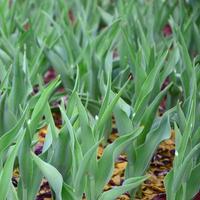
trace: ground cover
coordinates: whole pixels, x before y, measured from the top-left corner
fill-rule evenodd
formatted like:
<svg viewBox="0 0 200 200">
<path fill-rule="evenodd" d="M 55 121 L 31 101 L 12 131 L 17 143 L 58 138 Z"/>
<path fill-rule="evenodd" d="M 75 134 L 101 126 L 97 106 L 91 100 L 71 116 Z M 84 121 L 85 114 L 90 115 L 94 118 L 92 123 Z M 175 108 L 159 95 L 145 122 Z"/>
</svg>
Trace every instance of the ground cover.
<svg viewBox="0 0 200 200">
<path fill-rule="evenodd" d="M 150 199 L 155 200 L 167 199 L 172 200 L 183 200 L 198 199 L 200 186 L 199 171 L 200 165 L 199 152 L 200 130 L 199 123 L 200 95 L 199 91 L 200 81 L 199 54 L 200 48 L 200 3 L 196 0 L 179 1 L 171 0 L 166 1 L 154 0 L 119 0 L 115 1 L 107 0 L 50 0 L 46 1 L 24 0 L 2 0 L 0 4 L 0 200 L 33 200 L 37 199 L 74 200 Z"/>
</svg>

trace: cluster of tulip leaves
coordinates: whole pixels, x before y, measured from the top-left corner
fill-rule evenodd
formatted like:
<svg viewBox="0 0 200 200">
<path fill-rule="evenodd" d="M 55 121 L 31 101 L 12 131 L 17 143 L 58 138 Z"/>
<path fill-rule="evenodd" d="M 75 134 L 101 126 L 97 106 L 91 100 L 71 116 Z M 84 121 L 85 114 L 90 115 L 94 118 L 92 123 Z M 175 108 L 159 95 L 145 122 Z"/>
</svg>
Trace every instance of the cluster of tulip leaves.
<svg viewBox="0 0 200 200">
<path fill-rule="evenodd" d="M 0 0 L 0 200 L 35 200 L 44 179 L 48 181 L 52 194 L 52 199 L 61 200 L 81 200 L 84 194 L 87 200 L 113 200 L 126 192 L 134 199 L 142 183 L 149 178 L 146 174 L 152 157 L 161 142 L 170 138 L 172 129 L 175 131 L 175 156 L 172 169 L 164 178 L 167 200 L 189 200 L 200 190 L 200 180 L 198 176 L 200 168 L 200 128 L 199 124 L 200 94 L 200 71 L 199 64 L 200 42 L 200 5 L 199 1 L 159 0 L 150 1 L 140 0 L 121 0 L 117 1 L 105 0 L 50 0 L 46 1 L 24 0 Z M 122 185 L 114 187 L 110 190 L 104 192 L 104 188 L 112 176 L 116 159 L 122 153 L 126 155 L 128 161 Z M 34 149 L 38 142 L 38 132 L 43 127 L 47 127 L 47 132 L 41 154 L 36 155 Z M 119 137 L 111 144 L 106 142 L 112 130 L 112 117 L 115 118 Z M 16 189 L 11 181 L 14 169 L 19 169 L 19 181 Z M 51 67 L 57 76 L 46 83 L 44 79 L 46 73 Z M 55 109 L 60 115 L 62 123 L 61 128 L 57 127 L 53 117 L 53 113 Z M 100 144 L 104 145 L 103 155 L 97 159 L 98 149 Z M 164 104 L 164 112 L 160 112 L 160 104 Z M 34 92 L 35 87 L 38 91 Z"/>
</svg>

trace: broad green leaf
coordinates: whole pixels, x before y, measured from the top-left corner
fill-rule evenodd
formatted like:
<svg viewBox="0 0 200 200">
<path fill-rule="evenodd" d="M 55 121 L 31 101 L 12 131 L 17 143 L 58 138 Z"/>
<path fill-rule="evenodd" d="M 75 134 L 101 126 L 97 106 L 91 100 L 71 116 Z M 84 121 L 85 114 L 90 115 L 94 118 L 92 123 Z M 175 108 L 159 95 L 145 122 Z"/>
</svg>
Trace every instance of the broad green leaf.
<svg viewBox="0 0 200 200">
<path fill-rule="evenodd" d="M 8 193 L 7 200 L 19 200 L 19 198 L 18 198 L 16 190 L 12 183 L 10 185 L 10 191 Z"/>
<path fill-rule="evenodd" d="M 100 108 L 99 115 L 98 115 L 100 119 L 102 117 L 104 112 L 105 112 L 106 108 L 109 104 L 111 89 L 111 80 L 109 76 L 107 87 L 105 92 L 103 91 L 105 93 L 104 98 L 102 104 Z M 105 86 L 103 89 L 105 90 Z"/>
<path fill-rule="evenodd" d="M 97 51 L 97 54 L 101 57 L 105 54 L 107 50 L 112 43 L 114 39 L 117 35 L 119 31 L 119 25 L 120 21 L 119 19 L 115 21 L 108 27 L 103 31 L 101 33 L 95 40 L 95 44 L 94 44 Z"/>
<path fill-rule="evenodd" d="M 101 119 L 100 117 L 96 124 L 94 130 L 94 134 L 95 134 L 102 130 L 104 125 L 106 122 L 111 116 L 114 108 L 118 101 L 120 97 L 124 91 L 129 82 L 129 80 L 128 80 L 118 93 L 113 99 L 106 109 L 105 108 L 104 114 L 103 112 Z M 95 137 L 102 138 L 102 132 L 101 132 Z"/>
<path fill-rule="evenodd" d="M 132 121 L 131 121 L 126 112 L 119 107 L 117 103 L 116 109 L 115 107 L 114 112 L 114 114 L 116 122 L 116 125 L 118 129 L 120 135 L 123 135 L 127 133 L 132 131 L 133 129 Z"/>
<path fill-rule="evenodd" d="M 1 74 L 0 76 L 3 76 L 3 77 L 0 77 L 1 83 L 0 87 L 0 91 L 2 91 L 5 87 L 6 89 L 6 85 L 7 85 L 9 81 L 9 77 L 12 69 L 12 66 L 9 67 L 11 68 L 9 68 L 4 76 L 3 75 L 3 71 L 2 73 L 2 75 Z M 3 68 L 2 70 L 1 68 L 2 72 L 3 70 Z"/>
<path fill-rule="evenodd" d="M 82 141 L 81 140 L 81 145 L 83 149 L 83 153 L 86 153 L 95 142 L 94 143 L 94 138 L 93 133 L 88 121 L 88 118 L 86 110 L 81 102 L 80 98 L 76 95 L 76 101 L 78 109 L 79 114 L 79 118 L 81 130 L 80 136 Z M 87 139 L 87 140 L 85 139 L 86 137 Z"/>
<path fill-rule="evenodd" d="M 156 112 L 158 111 L 158 106 L 159 108 L 160 103 L 172 85 L 173 84 L 169 84 L 163 91 L 161 91 L 153 101 L 146 109 L 142 117 L 141 121 L 141 125 L 144 126 L 144 130 L 140 137 L 138 142 L 141 142 L 141 145 L 145 140 L 146 136 L 150 130 L 154 120 L 156 116 Z"/>
<path fill-rule="evenodd" d="M 56 195 L 56 200 L 62 200 L 62 196 L 61 195 L 62 191 L 63 181 L 62 175 L 58 172 L 58 170 L 48 163 L 45 162 L 40 158 L 33 153 L 31 153 L 32 157 L 32 158 L 36 164 L 39 169 L 40 169 L 44 176 L 48 181 L 50 185 L 53 189 Z"/>
<path fill-rule="evenodd" d="M 171 134 L 170 132 L 171 130 L 169 121 L 169 117 L 170 116 L 166 115 L 164 116 L 163 116 L 158 125 L 148 133 L 145 143 L 137 148 L 136 151 L 136 157 L 135 161 L 136 161 L 134 169 L 134 174 L 137 176 L 143 175 L 149 164 L 150 160 L 159 144 L 164 140 L 169 138 Z"/>
<path fill-rule="evenodd" d="M 46 102 L 47 102 L 51 94 L 60 83 L 59 78 L 58 76 L 54 81 L 53 81 L 43 90 L 39 99 L 36 104 L 34 109 L 32 115 L 29 127 L 32 134 L 33 134 L 34 131 L 37 127 L 39 120 L 40 120 L 45 109 Z"/>
<path fill-rule="evenodd" d="M 4 64 L 6 64 L 10 63 L 11 59 L 9 55 L 2 49 L 0 49 L 0 57 Z"/>
<path fill-rule="evenodd" d="M 71 133 L 69 129 L 68 131 L 68 125 L 66 124 L 61 130 L 59 134 L 58 138 L 55 144 L 54 149 L 53 155 L 51 160 L 51 164 L 58 170 L 63 177 L 70 172 L 73 162 L 73 149 L 74 138 L 73 134 L 71 137 Z M 66 183 L 66 180 L 65 181 Z"/>
<path fill-rule="evenodd" d="M 143 176 L 145 177 L 137 177 L 131 178 L 126 180 L 122 186 L 119 186 L 112 189 L 108 191 L 103 193 L 98 199 L 99 200 L 114 200 L 121 195 L 126 192 L 136 188 L 144 182 L 148 177 L 147 177 Z"/>
<path fill-rule="evenodd" d="M 32 177 L 33 165 L 33 161 L 32 161 L 30 152 L 31 150 L 31 137 L 30 132 L 28 128 L 26 128 L 26 130 L 23 141 L 21 143 L 19 150 L 18 156 L 19 164 L 20 178 L 22 182 L 23 188 L 23 198 L 28 197 L 28 192 L 29 194 L 31 187 L 32 189 Z"/>
<path fill-rule="evenodd" d="M 9 95 L 9 106 L 14 113 L 18 113 L 19 107 L 19 105 L 23 106 L 25 105 L 25 101 L 30 93 L 32 88 L 31 88 L 29 76 L 27 68 L 26 57 L 26 51 L 24 54 L 24 58 L 23 67 L 19 66 L 21 65 L 20 58 L 21 58 L 20 55 L 16 55 L 14 61 L 13 70 L 12 87 L 11 91 Z"/>
<path fill-rule="evenodd" d="M 195 145 L 198 143 L 199 143 L 200 139 L 200 126 L 195 132 L 192 137 L 192 144 Z"/>
<path fill-rule="evenodd" d="M 177 193 L 173 193 L 172 190 L 173 180 L 174 176 L 174 172 L 172 169 L 166 176 L 164 180 L 164 185 L 166 190 L 166 194 L 168 199 L 174 199 L 174 198 L 176 194 Z"/>
<path fill-rule="evenodd" d="M 168 53 L 169 52 L 165 53 L 162 56 L 157 62 L 154 67 L 149 74 L 144 82 L 142 86 L 139 94 L 137 98 L 136 102 L 134 106 L 134 112 L 137 113 L 143 107 L 144 107 L 145 102 L 148 96 L 153 89 L 156 82 L 156 78 L 158 77 L 159 72 L 163 66 L 163 64 L 165 60 Z M 134 115 L 137 116 L 137 115 L 138 114 Z"/>
<path fill-rule="evenodd" d="M 186 169 L 188 166 L 189 165 L 191 164 L 192 160 L 195 156 L 199 154 L 200 144 L 197 144 L 189 153 L 186 157 L 181 165 L 180 164 L 178 171 L 177 169 L 175 176 L 174 174 L 174 179 L 172 191 L 175 192 L 177 192 L 181 185 L 180 182 L 181 184 L 184 180 L 184 179 L 189 175 L 184 173 L 189 172 Z M 192 170 L 191 168 L 190 171 Z"/>
<path fill-rule="evenodd" d="M 58 132 L 56 127 L 55 124 L 51 111 L 50 105 L 48 104 L 46 105 L 45 114 L 46 118 L 49 124 L 47 134 L 45 138 L 45 142 L 43 148 L 43 153 L 49 149 L 51 145 L 51 143 L 54 147 L 57 137 L 58 137 L 58 133 L 56 132 Z"/>
<path fill-rule="evenodd" d="M 177 107 L 178 122 L 179 126 L 181 131 L 183 132 L 185 128 L 186 124 L 186 117 L 182 109 L 181 108 L 180 104 L 178 102 Z"/>
<path fill-rule="evenodd" d="M 191 199 L 195 196 L 194 195 L 198 193 L 199 189 L 200 181 L 198 177 L 198 175 L 200 168 L 200 164 L 199 164 L 193 168 L 188 181 L 187 182 L 187 186 L 186 191 L 187 189 L 186 195 L 186 199 Z"/>
<path fill-rule="evenodd" d="M 60 56 L 55 53 L 55 52 L 51 50 L 47 53 L 47 57 L 55 68 L 57 72 L 58 73 L 60 74 L 62 81 L 63 85 L 64 83 L 65 89 L 71 89 L 73 88 L 73 84 L 71 72 L 71 69 L 68 68 L 70 67 L 66 65 Z"/>
<path fill-rule="evenodd" d="M 113 16 L 111 15 L 100 7 L 101 6 L 98 6 L 98 10 L 102 18 L 106 23 L 108 25 L 110 25 L 111 24 L 113 20 Z"/>
<path fill-rule="evenodd" d="M 77 199 L 74 192 L 73 188 L 72 188 L 68 185 L 64 183 L 63 185 L 62 192 L 62 199 L 64 199 L 77 200 Z"/>
<path fill-rule="evenodd" d="M 24 112 L 21 118 L 18 122 L 11 130 L 7 132 L 2 136 L 0 138 L 0 153 L 2 152 L 12 144 L 16 139 L 16 138 L 21 137 L 21 133 L 20 130 L 22 126 L 23 128 L 24 121 L 25 121 L 28 110 L 28 107 Z"/>
<path fill-rule="evenodd" d="M 23 139 L 24 135 L 24 131 L 25 130 L 21 129 L 21 137 L 18 138 L 15 145 L 11 147 L 11 151 L 9 156 L 5 163 L 4 167 L 1 173 L 0 180 L 1 189 L 0 187 L 1 198 L 2 200 L 6 200 L 6 198 L 8 194 L 10 186 L 10 183 L 13 171 L 14 163 L 15 159 L 17 155 L 17 153 L 19 149 L 19 147 Z"/>
<path fill-rule="evenodd" d="M 0 136 L 1 136 L 9 130 L 10 130 L 10 127 L 14 126 L 16 122 L 16 117 L 12 111 L 12 110 L 9 109 L 7 98 L 8 100 L 7 95 L 8 97 L 7 92 L 4 92 L 0 97 Z"/>
<path fill-rule="evenodd" d="M 175 143 L 177 152 L 179 152 L 180 147 L 182 139 L 182 135 L 176 123 L 174 125 L 174 130 L 176 135 L 175 139 Z"/>
<path fill-rule="evenodd" d="M 86 177 L 90 172 L 91 167 L 91 163 L 93 163 L 93 165 L 96 161 L 97 163 L 96 158 L 96 153 L 98 146 L 101 141 L 91 147 L 89 151 L 84 155 L 83 159 L 80 163 L 76 176 L 75 181 L 76 190 L 74 191 L 77 193 L 78 197 L 82 197 L 82 195 L 84 191 L 85 187 L 85 183 Z M 90 166 L 89 164 L 90 162 Z"/>
<path fill-rule="evenodd" d="M 98 162 L 98 174 L 96 174 L 96 193 L 99 194 L 100 194 L 103 189 L 103 188 L 110 179 L 111 178 L 114 167 L 114 162 L 117 157 L 125 147 L 135 139 L 136 139 L 141 132 L 142 132 L 142 128 L 140 128 L 133 130 L 130 134 L 126 134 L 118 138 L 111 144 L 106 148 L 102 156 Z M 104 174 L 104 176 L 101 175 Z"/>
</svg>

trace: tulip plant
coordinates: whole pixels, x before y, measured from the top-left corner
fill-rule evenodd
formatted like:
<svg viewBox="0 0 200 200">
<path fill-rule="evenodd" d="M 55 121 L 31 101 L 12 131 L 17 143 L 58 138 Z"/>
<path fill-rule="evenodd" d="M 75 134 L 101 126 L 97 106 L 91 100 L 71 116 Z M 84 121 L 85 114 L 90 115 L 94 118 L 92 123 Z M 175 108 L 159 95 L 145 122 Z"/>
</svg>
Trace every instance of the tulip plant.
<svg viewBox="0 0 200 200">
<path fill-rule="evenodd" d="M 175 131 L 175 156 L 172 169 L 165 177 L 164 182 L 167 199 L 172 200 L 188 200 L 193 198 L 200 188 L 200 180 L 198 176 L 200 168 L 200 129 L 199 122 L 200 96 L 199 92 L 200 86 L 199 56 L 200 50 L 200 3 L 196 0 L 181 1 L 177 0 L 156 0 L 152 1 L 140 0 L 120 0 L 116 1 L 106 0 L 50 0 L 46 1 L 24 0 L 0 0 L 0 7 L 0 186 L 0 200 L 35 200 L 40 189 L 41 184 L 45 179 L 50 187 L 52 200 L 114 200 L 128 191 L 131 200 L 138 197 L 141 185 L 148 179 L 147 171 L 151 160 L 161 142 L 171 137 L 171 132 Z M 123 183 L 106 191 L 104 188 L 111 178 L 114 170 L 115 161 L 122 154 L 128 158 Z M 36 152 L 39 143 L 38 134 L 42 127 L 46 127 L 46 134 L 40 152 Z M 115 119 L 118 136 L 112 143 L 108 143 L 108 139 L 112 131 L 112 118 Z M 16 188 L 12 182 L 13 170 L 19 170 L 19 176 Z M 98 157 L 98 149 L 101 144 L 104 148 L 102 156 Z M 59 116 L 61 123 L 57 126 L 54 116 L 56 112 Z M 48 80 L 48 72 L 51 76 Z"/>
</svg>

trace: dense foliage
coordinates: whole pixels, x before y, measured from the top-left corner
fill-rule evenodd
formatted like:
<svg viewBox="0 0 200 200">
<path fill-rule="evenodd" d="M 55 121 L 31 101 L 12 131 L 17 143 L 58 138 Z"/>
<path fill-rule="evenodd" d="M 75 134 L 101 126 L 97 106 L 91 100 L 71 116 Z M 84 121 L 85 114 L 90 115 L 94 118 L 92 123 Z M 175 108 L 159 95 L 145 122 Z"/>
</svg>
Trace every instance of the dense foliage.
<svg viewBox="0 0 200 200">
<path fill-rule="evenodd" d="M 176 154 L 172 170 L 167 175 L 164 181 L 168 200 L 189 200 L 197 193 L 200 187 L 199 171 L 200 167 L 200 117 L 199 113 L 200 105 L 200 71 L 199 64 L 200 42 L 200 3 L 196 0 L 185 1 L 180 0 L 47 0 L 0 0 L 0 200 L 34 200 L 36 196 L 43 178 L 47 179 L 51 187 L 54 200 L 81 200 L 84 193 L 88 200 L 111 200 L 128 191 L 133 199 L 144 180 L 148 178 L 145 174 L 155 150 L 162 141 L 170 137 L 172 128 L 175 132 Z M 122 151 L 126 153 L 128 160 L 125 176 L 125 180 L 122 185 L 111 190 L 103 192 L 103 188 L 112 176 L 115 160 Z M 38 131 L 44 126 L 48 127 L 42 151 L 39 155 L 34 153 L 38 140 Z M 113 115 L 120 136 L 111 144 L 105 143 L 111 131 Z M 11 182 L 12 175 L 15 168 L 19 168 L 20 175 L 17 190 Z M 52 112 L 60 113 L 62 121 L 61 128 L 56 127 Z M 105 144 L 105 149 L 101 158 L 97 159 L 97 149 L 100 144 Z M 49 81 L 47 73 L 52 73 L 53 78 Z"/>
</svg>

